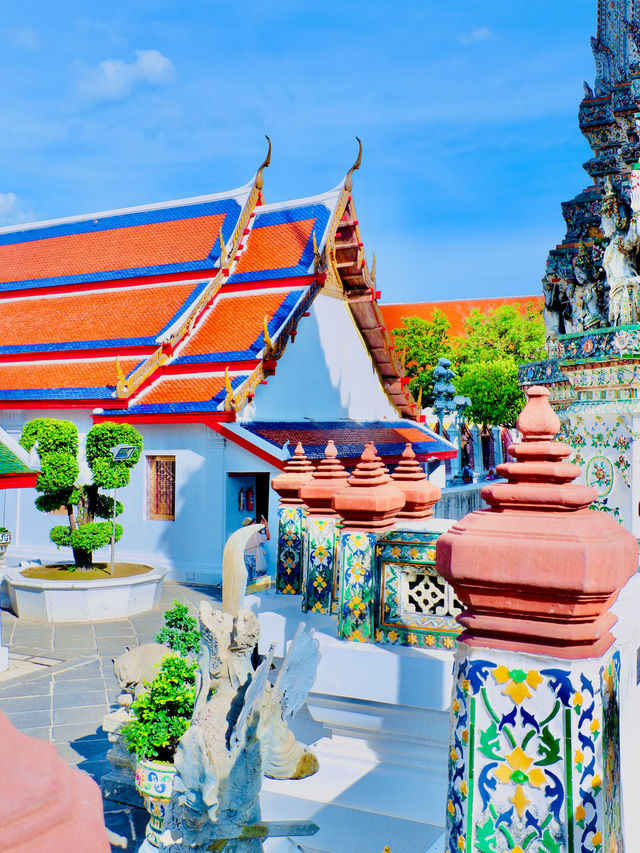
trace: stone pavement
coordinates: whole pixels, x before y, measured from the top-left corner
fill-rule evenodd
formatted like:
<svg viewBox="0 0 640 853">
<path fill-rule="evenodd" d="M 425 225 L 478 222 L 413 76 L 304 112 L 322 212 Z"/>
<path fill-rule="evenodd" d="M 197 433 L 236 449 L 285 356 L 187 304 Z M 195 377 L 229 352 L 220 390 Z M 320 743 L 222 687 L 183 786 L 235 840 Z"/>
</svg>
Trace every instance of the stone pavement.
<svg viewBox="0 0 640 853">
<path fill-rule="evenodd" d="M 52 625 L 19 620 L 7 608 L 0 611 L 3 644 L 10 649 L 10 670 L 0 674 L 0 709 L 19 730 L 34 737 L 55 743 L 60 757 L 91 775 L 97 783 L 110 766 L 105 759 L 109 744 L 101 726 L 103 716 L 114 708 L 118 690 L 113 671 L 112 659 L 122 653 L 126 647 L 153 641 L 153 636 L 164 624 L 163 615 L 176 598 L 188 605 L 195 616 L 201 599 L 220 602 L 220 589 L 164 582 L 160 606 L 155 610 L 126 619 L 85 624 L 59 623 Z M 105 818 L 107 826 L 128 841 L 127 851 L 136 851 L 143 839 L 147 816 L 146 811 L 105 802 Z"/>
</svg>

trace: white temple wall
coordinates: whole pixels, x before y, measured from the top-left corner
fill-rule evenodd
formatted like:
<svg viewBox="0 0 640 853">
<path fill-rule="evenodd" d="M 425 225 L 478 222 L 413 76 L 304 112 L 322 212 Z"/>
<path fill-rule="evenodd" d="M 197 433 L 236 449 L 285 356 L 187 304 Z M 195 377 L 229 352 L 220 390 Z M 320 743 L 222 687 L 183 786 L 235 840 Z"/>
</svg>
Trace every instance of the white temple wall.
<svg viewBox="0 0 640 853">
<path fill-rule="evenodd" d="M 143 437 L 144 445 L 141 460 L 131 472 L 131 483 L 116 495 L 124 503 L 124 512 L 117 520 L 124 525 L 124 533 L 116 548 L 116 559 L 148 563 L 169 568 L 171 578 L 211 584 L 221 579 L 222 554 L 228 533 L 228 501 L 234 498 L 229 492 L 228 473 L 277 474 L 277 469 L 222 437 L 212 429 L 200 424 L 151 425 L 137 426 Z M 33 505 L 38 492 L 34 489 L 3 490 L 0 496 L 0 522 L 11 530 L 13 538 L 6 557 L 12 565 L 24 560 L 63 561 L 72 559 L 71 549 L 59 549 L 48 539 L 51 528 L 66 521 L 65 515 L 43 514 Z M 147 455 L 176 456 L 175 521 L 149 520 L 147 510 Z M 73 421 L 78 428 L 81 444 L 92 424 L 90 414 L 82 411 L 22 410 L 0 418 L 12 436 L 19 440 L 24 423 L 38 417 L 57 417 Z M 278 495 L 269 488 L 269 507 L 268 516 L 277 534 Z M 275 571 L 276 534 L 266 545 L 269 569 Z M 109 560 L 110 551 L 108 547 L 95 552 L 96 561 Z"/>
<path fill-rule="evenodd" d="M 320 293 L 310 308 L 310 317 L 301 319 L 295 341 L 288 344 L 286 351 L 277 363 L 275 376 L 268 379 L 268 386 L 257 386 L 253 405 L 244 410 L 241 420 L 272 421 L 312 419 L 317 420 L 335 420 L 346 418 L 361 420 L 397 419 L 399 415 L 388 400 L 364 343 L 346 303 L 341 299 Z"/>
</svg>

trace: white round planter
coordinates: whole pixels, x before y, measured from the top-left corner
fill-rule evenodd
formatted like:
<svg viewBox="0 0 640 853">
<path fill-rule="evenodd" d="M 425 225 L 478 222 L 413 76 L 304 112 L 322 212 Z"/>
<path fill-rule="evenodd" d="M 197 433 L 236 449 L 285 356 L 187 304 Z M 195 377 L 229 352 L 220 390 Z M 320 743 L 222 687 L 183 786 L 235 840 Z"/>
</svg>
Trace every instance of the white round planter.
<svg viewBox="0 0 640 853">
<path fill-rule="evenodd" d="M 156 568 L 144 574 L 123 578 L 108 578 L 96 580 L 83 580 L 80 572 L 74 574 L 73 579 L 57 581 L 24 577 L 17 568 L 7 568 L 5 574 L 12 610 L 19 618 L 40 622 L 87 622 L 120 619 L 150 610 L 159 602 L 162 584 L 168 568 Z"/>
</svg>

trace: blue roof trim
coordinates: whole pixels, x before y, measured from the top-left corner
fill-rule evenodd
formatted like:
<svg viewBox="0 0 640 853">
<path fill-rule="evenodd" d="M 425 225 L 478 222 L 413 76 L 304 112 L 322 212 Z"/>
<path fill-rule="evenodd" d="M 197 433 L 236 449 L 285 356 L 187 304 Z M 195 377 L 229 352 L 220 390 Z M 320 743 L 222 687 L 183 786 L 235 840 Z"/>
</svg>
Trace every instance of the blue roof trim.
<svg viewBox="0 0 640 853">
<path fill-rule="evenodd" d="M 28 243 L 60 236 L 91 233 L 141 225 L 189 219 L 205 215 L 225 214 L 221 229 L 225 243 L 230 240 L 243 209 L 234 198 L 215 202 L 111 216 L 96 220 L 98 225 L 93 224 L 94 220 L 62 224 L 0 234 L 0 246 Z M 133 267 L 96 272 L 7 282 L 0 282 L 0 292 L 50 286 L 114 280 L 145 275 L 157 275 L 198 271 L 213 268 L 220 260 L 220 241 L 217 237 L 206 258 L 176 263 L 139 267 Z"/>
<path fill-rule="evenodd" d="M 62 285 L 116 280 L 144 276 L 158 275 L 183 272 L 190 273 L 213 269 L 218 261 L 219 249 L 214 252 L 215 257 L 202 260 L 145 267 L 137 267 L 84 274 L 25 280 L 12 282 L 0 282 L 0 292 L 26 290 Z M 215 244 L 219 246 L 217 239 Z"/>
<path fill-rule="evenodd" d="M 17 354 L 25 352 L 49 352 L 68 351 L 78 349 L 96 349 L 143 345 L 156 346 L 158 337 L 171 327 L 175 321 L 193 305 L 208 285 L 210 280 L 206 279 L 196 285 L 187 298 L 162 329 L 151 336 L 132 338 L 103 339 L 95 341 L 78 341 L 38 344 L 27 344 L 0 346 L 0 354 Z"/>
<path fill-rule="evenodd" d="M 257 215 L 252 229 L 288 223 L 294 223 L 306 219 L 315 218 L 315 223 L 306 245 L 297 264 L 289 267 L 269 270 L 263 270 L 234 274 L 229 279 L 229 283 L 239 283 L 260 280 L 270 280 L 307 274 L 314 260 L 313 241 L 313 233 L 315 232 L 317 243 L 320 244 L 330 218 L 330 211 L 324 204 L 314 204 L 299 208 L 288 208 Z"/>
<path fill-rule="evenodd" d="M 0 390 L 0 400 L 10 401 L 19 400 L 98 399 L 113 399 L 116 386 L 115 381 L 112 386 L 104 386 L 73 388 L 37 389 Z"/>
<path fill-rule="evenodd" d="M 456 450 L 425 425 L 407 420 L 362 422 L 344 420 L 320 422 L 309 421 L 289 422 L 244 422 L 240 424 L 242 428 L 279 448 L 281 444 L 269 438 L 269 430 L 285 431 L 290 430 L 293 434 L 296 430 L 315 431 L 326 433 L 341 430 L 347 430 L 364 433 L 362 442 L 336 443 L 336 447 L 339 457 L 356 459 L 360 457 L 370 436 L 366 434 L 373 429 L 399 429 L 414 428 L 425 434 L 425 442 L 412 442 L 412 447 L 417 454 L 431 455 Z M 400 436 L 397 442 L 374 441 L 380 457 L 400 457 L 406 446 L 407 439 Z M 303 443 L 304 451 L 310 459 L 323 459 L 326 446 L 326 438 L 324 437 L 319 444 Z"/>
<path fill-rule="evenodd" d="M 185 402 L 180 402 L 161 404 L 140 404 L 134 405 L 126 410 L 120 410 L 116 413 L 129 414 L 153 414 L 176 413 L 183 413 L 217 411 L 219 404 L 225 399 L 226 393 L 224 388 L 208 401 Z M 237 376 L 231 378 L 231 385 L 234 390 L 238 388 L 247 378 L 249 374 Z"/>
<path fill-rule="evenodd" d="M 224 353 L 213 353 L 179 357 L 172 362 L 172 364 L 180 364 L 233 361 L 255 360 L 259 352 L 265 347 L 264 331 L 261 331 L 249 349 L 241 351 L 232 351 Z M 288 319 L 298 304 L 305 291 L 299 289 L 288 292 L 280 305 L 267 323 L 267 327 L 270 335 L 275 335 L 280 328 Z"/>
<path fill-rule="evenodd" d="M 37 241 L 55 237 L 92 233 L 149 224 L 162 223 L 215 215 L 226 214 L 223 225 L 230 237 L 242 209 L 236 199 L 232 198 L 186 205 L 118 214 L 109 214 L 100 218 L 89 218 L 78 221 L 57 223 L 36 228 L 26 228 L 5 233 L 0 233 L 0 246 Z M 236 220 L 231 227 L 227 224 L 228 220 L 235 212 Z"/>
</svg>

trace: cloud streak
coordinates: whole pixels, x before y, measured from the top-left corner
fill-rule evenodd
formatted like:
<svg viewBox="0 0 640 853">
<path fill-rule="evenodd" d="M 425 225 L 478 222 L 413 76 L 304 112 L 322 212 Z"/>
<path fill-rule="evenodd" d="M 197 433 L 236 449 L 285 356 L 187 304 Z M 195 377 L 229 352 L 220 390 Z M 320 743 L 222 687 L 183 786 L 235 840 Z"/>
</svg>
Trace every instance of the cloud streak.
<svg viewBox="0 0 640 853">
<path fill-rule="evenodd" d="M 461 44 L 468 45 L 488 40 L 492 37 L 492 33 L 489 27 L 484 26 L 474 28 L 468 32 L 461 34 L 459 40 Z"/>
<path fill-rule="evenodd" d="M 36 218 L 33 211 L 26 209 L 23 202 L 16 194 L 11 192 L 3 193 L 0 192 L 0 226 L 12 225 L 32 221 Z"/>
<path fill-rule="evenodd" d="M 171 60 L 155 49 L 134 50 L 134 59 L 129 62 L 119 59 L 110 58 L 102 61 L 95 67 L 87 70 L 84 75 L 77 83 L 77 91 L 82 97 L 92 100 L 119 100 L 127 97 L 138 85 L 161 85 L 167 83 L 173 78 L 175 69 Z"/>
</svg>

